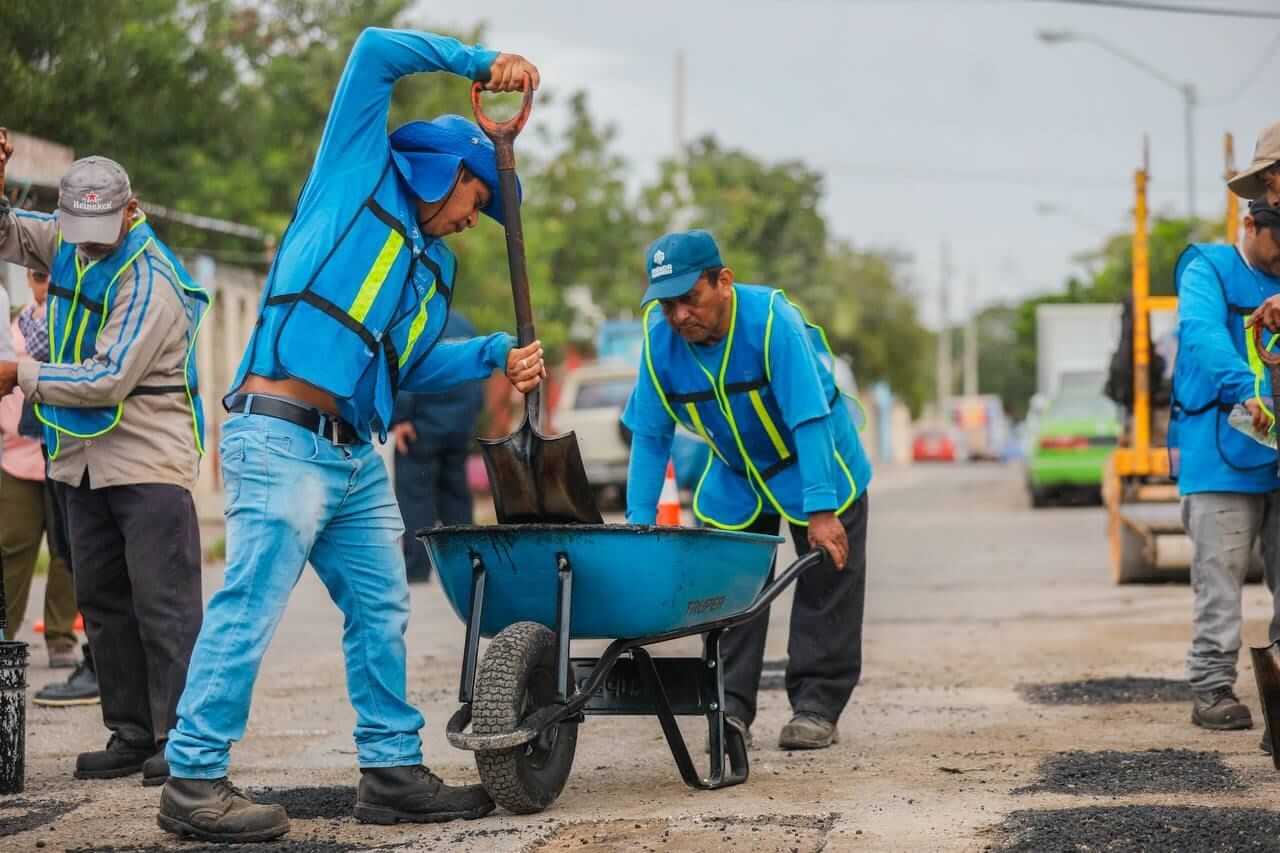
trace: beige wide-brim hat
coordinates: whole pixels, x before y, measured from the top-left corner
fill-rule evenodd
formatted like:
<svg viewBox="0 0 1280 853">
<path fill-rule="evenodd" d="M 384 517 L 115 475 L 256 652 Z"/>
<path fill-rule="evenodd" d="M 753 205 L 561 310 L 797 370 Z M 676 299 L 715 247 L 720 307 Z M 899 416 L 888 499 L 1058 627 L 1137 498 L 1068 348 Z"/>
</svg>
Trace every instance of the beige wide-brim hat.
<svg viewBox="0 0 1280 853">
<path fill-rule="evenodd" d="M 1280 123 L 1276 123 L 1263 130 L 1258 139 L 1255 149 L 1253 160 L 1248 169 L 1237 175 L 1228 182 L 1229 189 L 1243 198 L 1252 200 L 1261 196 L 1267 191 L 1261 174 L 1280 161 Z"/>
</svg>

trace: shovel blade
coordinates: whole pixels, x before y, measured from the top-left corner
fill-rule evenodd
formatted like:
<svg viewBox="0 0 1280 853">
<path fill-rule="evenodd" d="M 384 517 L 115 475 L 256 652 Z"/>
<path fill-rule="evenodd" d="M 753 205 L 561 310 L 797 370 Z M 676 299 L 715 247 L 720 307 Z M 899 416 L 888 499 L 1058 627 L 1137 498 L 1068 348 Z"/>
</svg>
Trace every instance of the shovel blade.
<svg viewBox="0 0 1280 853">
<path fill-rule="evenodd" d="M 1267 736 L 1270 741 L 1273 766 L 1280 771 L 1280 640 L 1265 647 L 1252 647 L 1250 650 L 1264 718 L 1267 726 Z"/>
<path fill-rule="evenodd" d="M 555 436 L 544 436 L 532 426 L 526 418 L 517 431 L 501 439 L 480 441 L 499 524 L 560 523 L 603 524 L 603 519 L 596 505 L 594 494 L 586 474 L 576 436 L 573 432 Z"/>
</svg>

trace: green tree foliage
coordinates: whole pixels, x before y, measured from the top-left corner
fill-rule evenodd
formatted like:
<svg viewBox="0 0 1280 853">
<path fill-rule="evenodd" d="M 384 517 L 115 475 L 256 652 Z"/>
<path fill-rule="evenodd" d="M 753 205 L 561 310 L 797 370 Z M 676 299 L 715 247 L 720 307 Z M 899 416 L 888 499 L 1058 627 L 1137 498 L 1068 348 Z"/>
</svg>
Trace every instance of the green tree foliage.
<svg viewBox="0 0 1280 853">
<path fill-rule="evenodd" d="M 257 226 L 277 237 L 284 231 L 313 159 L 336 85 L 353 42 L 365 26 L 405 26 L 437 30 L 412 0 L 63 0 L 53 15 L 46 0 L 8 0 L 0 5 L 0 124 L 71 145 L 79 154 L 102 153 L 126 164 L 144 201 Z M 527 257 L 539 335 L 555 356 L 578 320 L 566 295 L 576 288 L 610 316 L 633 312 L 644 282 L 643 247 L 677 223 L 713 230 L 740 280 L 782 286 L 828 331 L 835 350 L 851 358 L 860 383 L 886 378 L 916 407 L 927 397 L 933 339 L 918 324 L 914 303 L 904 288 L 901 260 L 887 253 L 861 251 L 831 239 L 822 213 L 823 176 L 798 160 L 770 163 L 706 136 L 689 147 L 684 167 L 668 161 L 648 187 L 639 187 L 616 147 L 616 130 L 593 116 L 585 93 L 567 94 L 554 129 L 544 120 L 557 95 L 544 85 L 530 127 L 517 145 Z M 503 229 L 483 217 L 481 226 L 449 242 L 459 258 L 460 282 L 455 304 L 482 329 L 514 328 Z M 445 74 L 408 77 L 396 86 L 389 129 L 410 120 L 471 111 L 468 82 Z M 169 243 L 243 257 L 257 245 L 157 222 Z M 498 117 L 514 112 L 518 98 L 486 96 L 486 110 Z M 482 41 L 483 31 L 451 33 L 466 41 Z"/>
</svg>

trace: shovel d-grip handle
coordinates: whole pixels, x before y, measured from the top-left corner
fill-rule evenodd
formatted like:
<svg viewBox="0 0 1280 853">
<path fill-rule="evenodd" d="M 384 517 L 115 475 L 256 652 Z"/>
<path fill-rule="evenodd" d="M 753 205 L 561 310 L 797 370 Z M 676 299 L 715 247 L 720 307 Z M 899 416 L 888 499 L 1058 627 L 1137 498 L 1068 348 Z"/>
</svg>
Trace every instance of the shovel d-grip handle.
<svg viewBox="0 0 1280 853">
<path fill-rule="evenodd" d="M 1251 329 L 1254 340 L 1254 348 L 1260 361 L 1267 367 L 1272 388 L 1271 410 L 1273 414 L 1280 413 L 1280 353 L 1274 353 L 1268 350 L 1264 343 L 1264 328 L 1262 323 L 1256 322 Z M 1277 459 L 1277 474 L 1280 475 L 1280 455 Z M 1277 428 L 1273 419 L 1273 431 Z"/>
<path fill-rule="evenodd" d="M 524 128 L 531 113 L 534 91 L 530 76 L 526 75 L 521 107 L 515 116 L 505 122 L 498 122 L 486 115 L 481 105 L 482 94 L 485 90 L 480 82 L 474 83 L 471 92 L 473 111 L 478 125 L 495 145 L 498 169 L 503 170 L 515 168 L 513 144 L 514 140 Z"/>
</svg>

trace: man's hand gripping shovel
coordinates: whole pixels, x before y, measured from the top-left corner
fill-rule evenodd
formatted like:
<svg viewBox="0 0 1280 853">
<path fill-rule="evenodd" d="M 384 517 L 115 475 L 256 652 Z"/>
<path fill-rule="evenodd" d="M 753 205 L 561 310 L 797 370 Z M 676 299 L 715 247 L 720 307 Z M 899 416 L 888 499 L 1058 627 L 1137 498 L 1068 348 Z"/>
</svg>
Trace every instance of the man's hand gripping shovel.
<svg viewBox="0 0 1280 853">
<path fill-rule="evenodd" d="M 503 524 L 532 523 L 603 523 L 585 471 L 575 433 L 547 437 L 541 430 L 541 392 L 537 387 L 525 395 L 525 416 L 518 430 L 502 439 L 480 441 L 492 490 L 498 521 Z M 533 96 L 532 81 L 526 79 L 523 103 L 517 116 L 505 122 L 494 122 L 481 109 L 482 84 L 476 83 L 472 90 L 472 103 L 477 123 L 495 145 L 517 329 L 518 346 L 525 347 L 536 339 L 531 305 L 515 167 L 514 140 L 529 118 Z"/>
</svg>

